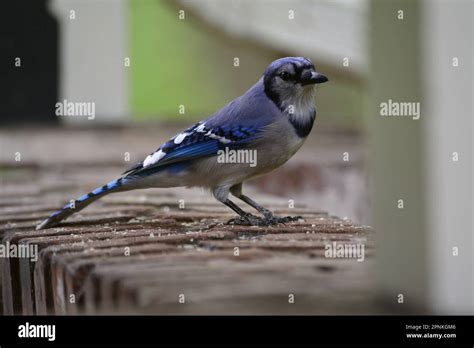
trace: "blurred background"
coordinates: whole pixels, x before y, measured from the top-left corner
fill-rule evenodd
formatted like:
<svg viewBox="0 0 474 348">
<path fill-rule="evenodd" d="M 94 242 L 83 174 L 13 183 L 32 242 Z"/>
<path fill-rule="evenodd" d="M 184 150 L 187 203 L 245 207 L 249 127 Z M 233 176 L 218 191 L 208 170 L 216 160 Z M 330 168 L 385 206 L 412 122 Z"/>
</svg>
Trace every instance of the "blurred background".
<svg viewBox="0 0 474 348">
<path fill-rule="evenodd" d="M 223 104 L 241 94 L 258 79 L 269 62 L 285 55 L 303 55 L 313 58 L 319 69 L 330 75 L 334 84 L 322 90 L 318 108 L 326 115 L 319 120 L 322 124 L 360 130 L 362 113 L 362 79 L 367 69 L 366 37 L 367 1 L 322 1 L 318 2 L 296 1 L 291 3 L 283 1 L 265 2 L 227 1 L 220 4 L 213 1 L 109 0 L 41 0 L 26 8 L 20 2 L 10 11 L 9 21 L 15 25 L 4 23 L 7 61 L 26 55 L 21 69 L 16 69 L 16 82 L 19 74 L 31 84 L 41 79 L 48 83 L 50 99 L 89 100 L 96 102 L 97 122 L 116 124 L 120 122 L 154 121 L 191 122 L 213 112 Z M 38 117 L 38 107 L 28 110 L 25 102 L 34 95 L 10 89 L 9 112 L 2 111 L 10 122 L 19 122 L 19 117 L 33 123 L 62 121 L 53 117 L 51 102 L 44 101 L 43 118 Z M 178 114 L 178 105 L 186 105 L 184 117 Z M 78 117 L 65 122 L 83 122 Z M 13 118 L 12 111 L 22 115 Z"/>
<path fill-rule="evenodd" d="M 377 262 L 374 273 L 381 296 L 389 302 L 403 293 L 412 307 L 447 313 L 473 313 L 473 224 L 472 220 L 473 16 L 473 2 L 469 0 L 443 1 L 414 1 L 316 0 L 312 1 L 188 0 L 37 0 L 8 2 L 1 19 L 1 63 L 0 154 L 2 163 L 15 166 L 17 152 L 22 155 L 22 164 L 41 165 L 111 163 L 120 167 L 124 161 L 137 162 L 181 129 L 211 114 L 255 84 L 270 61 L 285 56 L 307 56 L 331 81 L 317 89 L 317 124 L 304 147 L 288 164 L 271 174 L 252 183 L 254 189 L 372 226 L 377 233 Z M 390 100 L 421 103 L 421 120 L 404 117 L 380 117 L 380 103 Z M 56 102 L 94 102 L 95 118 L 55 116 Z"/>
</svg>

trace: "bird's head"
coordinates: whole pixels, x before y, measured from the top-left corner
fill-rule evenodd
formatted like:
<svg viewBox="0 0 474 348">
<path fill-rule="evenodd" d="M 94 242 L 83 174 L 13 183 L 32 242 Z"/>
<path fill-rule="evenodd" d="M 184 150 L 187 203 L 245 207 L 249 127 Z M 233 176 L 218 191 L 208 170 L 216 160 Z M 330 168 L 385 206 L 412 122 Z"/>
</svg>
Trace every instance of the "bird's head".
<svg viewBox="0 0 474 348">
<path fill-rule="evenodd" d="M 327 82 L 328 78 L 315 70 L 313 63 L 309 59 L 302 57 L 285 57 L 272 62 L 266 69 L 263 76 L 263 80 L 265 92 L 283 112 L 292 107 L 305 113 L 307 108 L 314 108 L 314 93 L 316 84 Z"/>
</svg>

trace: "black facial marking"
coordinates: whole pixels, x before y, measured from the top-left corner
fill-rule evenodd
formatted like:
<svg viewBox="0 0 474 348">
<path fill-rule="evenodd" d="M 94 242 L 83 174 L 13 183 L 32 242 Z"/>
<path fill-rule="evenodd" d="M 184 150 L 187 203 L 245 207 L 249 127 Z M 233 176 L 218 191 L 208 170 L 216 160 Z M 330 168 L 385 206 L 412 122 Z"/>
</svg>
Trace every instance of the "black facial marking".
<svg viewBox="0 0 474 348">
<path fill-rule="evenodd" d="M 294 67 L 295 75 L 295 80 L 298 81 L 300 79 L 302 70 L 303 70 L 302 66 L 298 65 L 294 63 L 292 63 L 293 67 Z"/>
<path fill-rule="evenodd" d="M 273 80 L 274 76 L 272 75 L 266 75 L 264 78 L 264 91 L 268 97 L 268 98 L 272 100 L 279 109 L 280 107 L 280 99 L 278 94 L 273 90 L 272 85 Z"/>
<path fill-rule="evenodd" d="M 293 116 L 293 115 L 288 118 L 290 122 L 294 128 L 297 135 L 301 138 L 303 138 L 307 136 L 311 131 L 315 120 L 316 114 L 315 110 L 312 115 L 309 117 L 305 119 L 299 119 Z"/>
</svg>

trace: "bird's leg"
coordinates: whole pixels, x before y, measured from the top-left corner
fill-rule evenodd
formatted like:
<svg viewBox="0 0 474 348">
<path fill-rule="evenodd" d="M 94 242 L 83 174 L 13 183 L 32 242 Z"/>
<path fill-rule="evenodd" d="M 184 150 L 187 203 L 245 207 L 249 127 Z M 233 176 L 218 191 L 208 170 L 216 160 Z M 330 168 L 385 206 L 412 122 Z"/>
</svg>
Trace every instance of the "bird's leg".
<svg viewBox="0 0 474 348">
<path fill-rule="evenodd" d="M 245 212 L 234 203 L 228 199 L 227 199 L 222 202 L 224 204 L 236 212 L 240 216 L 239 218 L 235 218 L 228 221 L 227 224 L 244 225 L 258 226 L 263 225 L 262 220 L 262 219 L 252 214 Z"/>
<path fill-rule="evenodd" d="M 263 207 L 257 203 L 247 196 L 242 194 L 239 198 L 240 199 L 246 203 L 253 207 L 263 215 L 264 217 L 263 221 L 264 221 L 266 225 L 272 225 L 280 223 L 284 223 L 294 221 L 296 221 L 303 218 L 300 216 L 289 216 L 283 217 L 275 216 L 267 209 Z"/>
<path fill-rule="evenodd" d="M 296 221 L 303 218 L 300 216 L 294 216 L 278 217 L 273 215 L 270 210 L 267 209 L 260 205 L 249 197 L 243 194 L 242 193 L 242 184 L 238 184 L 230 188 L 230 191 L 233 195 L 254 208 L 264 216 L 263 221 L 264 225 L 273 225 L 275 224 Z"/>
<path fill-rule="evenodd" d="M 237 213 L 239 216 L 239 218 L 232 219 L 227 222 L 227 224 L 246 225 L 251 225 L 258 226 L 263 224 L 261 218 L 252 214 L 246 212 L 239 207 L 233 202 L 227 198 L 229 193 L 229 187 L 215 187 L 212 192 L 215 198 Z"/>
</svg>

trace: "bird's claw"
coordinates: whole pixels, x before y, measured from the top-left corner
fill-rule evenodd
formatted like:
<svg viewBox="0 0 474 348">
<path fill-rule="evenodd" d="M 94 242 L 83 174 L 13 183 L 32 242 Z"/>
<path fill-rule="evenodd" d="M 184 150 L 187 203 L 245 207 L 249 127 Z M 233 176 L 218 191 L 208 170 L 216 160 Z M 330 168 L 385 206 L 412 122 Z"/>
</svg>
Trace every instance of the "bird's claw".
<svg viewBox="0 0 474 348">
<path fill-rule="evenodd" d="M 261 218 L 252 214 L 248 214 L 243 216 L 229 220 L 226 224 L 232 225 L 255 226 L 268 226 L 297 221 L 304 218 L 301 216 L 294 216 L 278 217 L 271 215 L 265 214 L 265 217 Z"/>
<path fill-rule="evenodd" d="M 253 226 L 265 226 L 264 221 L 265 220 L 261 218 L 252 214 L 247 214 L 243 216 L 242 216 L 232 219 L 227 222 L 228 225 L 234 225 Z"/>
<path fill-rule="evenodd" d="M 304 218 L 301 216 L 288 216 L 284 217 L 272 216 L 267 216 L 269 217 L 265 217 L 264 219 L 268 226 L 269 225 L 274 225 L 282 223 L 283 224 L 290 222 L 298 221 L 299 220 Z"/>
</svg>

